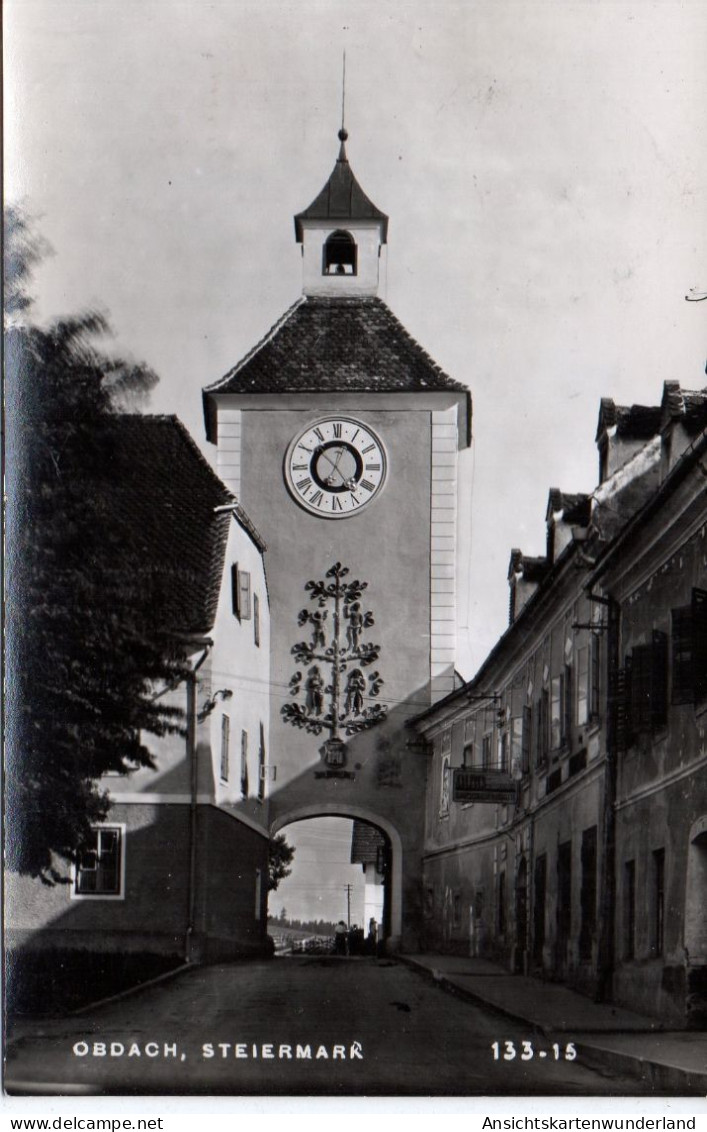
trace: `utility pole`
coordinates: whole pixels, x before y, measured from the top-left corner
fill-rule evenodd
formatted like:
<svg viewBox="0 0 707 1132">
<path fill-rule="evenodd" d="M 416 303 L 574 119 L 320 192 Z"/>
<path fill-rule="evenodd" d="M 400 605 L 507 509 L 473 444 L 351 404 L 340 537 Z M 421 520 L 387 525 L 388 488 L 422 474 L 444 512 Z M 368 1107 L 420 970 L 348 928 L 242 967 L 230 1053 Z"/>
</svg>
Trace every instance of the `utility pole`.
<svg viewBox="0 0 707 1132">
<path fill-rule="evenodd" d="M 347 926 L 350 930 L 351 926 L 351 891 L 352 885 L 348 884 L 345 886 L 347 894 Z"/>
</svg>

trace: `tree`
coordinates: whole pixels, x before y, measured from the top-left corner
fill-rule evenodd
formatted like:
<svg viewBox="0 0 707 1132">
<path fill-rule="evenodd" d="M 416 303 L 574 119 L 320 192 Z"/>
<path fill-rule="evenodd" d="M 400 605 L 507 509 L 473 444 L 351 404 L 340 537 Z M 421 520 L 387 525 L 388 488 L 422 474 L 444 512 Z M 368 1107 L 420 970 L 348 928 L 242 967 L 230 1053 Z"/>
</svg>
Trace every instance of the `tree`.
<svg viewBox="0 0 707 1132">
<path fill-rule="evenodd" d="M 269 841 L 269 865 L 268 888 L 270 892 L 276 890 L 280 882 L 291 873 L 291 865 L 296 849 L 288 844 L 284 834 L 278 834 Z M 284 918 L 284 910 L 280 918 Z"/>
<path fill-rule="evenodd" d="M 142 559 L 138 532 L 119 503 L 121 477 L 128 471 L 121 461 L 119 408 L 125 398 L 144 397 L 158 379 L 147 367 L 109 356 L 96 342 L 109 328 L 102 314 L 89 313 L 42 328 L 20 321 L 6 331 L 7 461 L 7 630 L 8 686 L 6 796 L 6 861 L 9 868 L 51 883 L 65 879 L 63 862 L 75 860 L 90 843 L 92 825 L 105 818 L 110 803 L 97 782 L 106 771 L 122 773 L 154 763 L 140 733 L 162 734 L 180 727 L 179 713 L 154 697 L 154 689 L 185 678 L 185 660 L 168 617 L 161 582 Z M 28 222 L 19 216 L 5 231 L 19 240 L 19 249 L 6 256 L 15 273 L 8 283 L 15 313 L 21 314 L 30 305 L 23 286 L 29 270 L 21 246 L 30 248 L 30 266 L 39 245 L 31 240 Z"/>
</svg>

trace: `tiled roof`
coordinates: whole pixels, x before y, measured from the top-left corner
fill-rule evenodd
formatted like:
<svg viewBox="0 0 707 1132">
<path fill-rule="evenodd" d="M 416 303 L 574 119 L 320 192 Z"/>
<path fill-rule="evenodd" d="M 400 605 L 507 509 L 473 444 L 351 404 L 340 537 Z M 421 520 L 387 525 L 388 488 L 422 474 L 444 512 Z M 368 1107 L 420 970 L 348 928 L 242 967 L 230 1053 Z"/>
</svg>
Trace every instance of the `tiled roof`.
<svg viewBox="0 0 707 1132">
<path fill-rule="evenodd" d="M 353 824 L 351 851 L 351 863 L 376 863 L 378 850 L 385 847 L 385 839 L 382 833 L 375 827 L 367 823 L 355 820 Z"/>
<path fill-rule="evenodd" d="M 112 498 L 106 499 L 107 512 L 117 514 L 131 533 L 125 546 L 126 565 L 150 578 L 166 601 L 169 623 L 164 628 L 175 633 L 200 634 L 208 632 L 214 624 L 229 526 L 233 519 L 231 510 L 217 512 L 213 509 L 237 502 L 211 468 L 182 423 L 175 416 L 149 416 L 126 414 L 115 418 L 117 437 Z"/>
<path fill-rule="evenodd" d="M 679 419 L 689 435 L 696 435 L 707 426 L 707 389 L 699 390 L 682 390 L 678 382 L 669 382 L 664 382 L 663 402 L 661 407 L 663 427 L 669 419 Z"/>
<path fill-rule="evenodd" d="M 520 549 L 512 549 L 511 554 L 508 573 L 509 581 L 513 575 L 520 574 L 524 581 L 539 584 L 550 570 L 550 564 L 545 556 L 533 557 L 524 555 Z"/>
<path fill-rule="evenodd" d="M 600 411 L 596 437 L 597 441 L 609 428 L 615 428 L 618 436 L 628 439 L 643 440 L 648 440 L 657 434 L 660 428 L 662 410 L 660 406 L 644 406 L 640 405 L 624 406 L 617 405 L 611 398 L 602 398 L 600 404 Z"/>
<path fill-rule="evenodd" d="M 335 392 L 366 391 L 377 392 L 435 390 L 466 391 L 464 386 L 447 376 L 405 329 L 382 300 L 374 297 L 330 298 L 302 297 L 279 321 L 256 347 L 219 381 L 204 389 L 205 399 L 211 393 L 270 393 L 330 391 Z"/>
<path fill-rule="evenodd" d="M 382 225 L 382 242 L 386 244 L 388 217 L 375 206 L 362 190 L 352 171 L 347 158 L 344 143 L 347 137 L 343 131 L 339 134 L 342 143 L 335 166 L 326 184 L 311 204 L 294 218 L 297 242 L 302 242 L 303 234 L 302 220 L 331 220 L 337 223 L 349 220 L 363 220 L 372 219 L 379 220 Z"/>
<path fill-rule="evenodd" d="M 562 512 L 562 518 L 565 523 L 581 526 L 588 525 L 591 515 L 591 497 L 584 493 L 566 493 L 556 488 L 550 488 L 546 517 L 548 521 L 556 513 Z"/>
</svg>

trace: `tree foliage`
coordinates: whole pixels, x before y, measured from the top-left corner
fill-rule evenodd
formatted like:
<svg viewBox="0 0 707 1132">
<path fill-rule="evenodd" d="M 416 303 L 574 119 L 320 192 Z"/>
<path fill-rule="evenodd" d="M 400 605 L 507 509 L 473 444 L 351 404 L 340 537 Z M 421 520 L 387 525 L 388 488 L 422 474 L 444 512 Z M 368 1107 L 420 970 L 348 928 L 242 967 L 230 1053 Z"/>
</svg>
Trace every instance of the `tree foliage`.
<svg viewBox="0 0 707 1132">
<path fill-rule="evenodd" d="M 280 882 L 292 872 L 290 866 L 294 858 L 295 848 L 289 845 L 284 834 L 279 834 L 270 839 L 269 850 L 269 865 L 268 888 L 270 892 L 276 890 Z"/>
<path fill-rule="evenodd" d="M 179 714 L 154 697 L 155 689 L 185 677 L 184 660 L 167 620 L 158 582 L 141 557 L 139 539 L 128 514 L 116 506 L 116 486 L 128 470 L 121 462 L 119 418 L 115 411 L 125 397 L 144 396 L 158 379 L 147 367 L 110 356 L 97 342 L 109 330 L 102 314 L 90 313 L 42 327 L 18 321 L 6 330 L 7 466 L 7 618 L 8 700 L 6 794 L 6 857 L 9 868 L 52 882 L 62 879 L 63 862 L 74 860 L 90 839 L 91 824 L 104 819 L 109 803 L 97 780 L 108 771 L 123 773 L 153 763 L 140 733 L 162 734 L 180 727 Z M 5 256 L 15 274 L 8 282 L 15 313 L 28 309 L 24 287 L 28 271 L 21 247 L 37 248 L 22 217 L 13 226 L 21 246 Z"/>
</svg>

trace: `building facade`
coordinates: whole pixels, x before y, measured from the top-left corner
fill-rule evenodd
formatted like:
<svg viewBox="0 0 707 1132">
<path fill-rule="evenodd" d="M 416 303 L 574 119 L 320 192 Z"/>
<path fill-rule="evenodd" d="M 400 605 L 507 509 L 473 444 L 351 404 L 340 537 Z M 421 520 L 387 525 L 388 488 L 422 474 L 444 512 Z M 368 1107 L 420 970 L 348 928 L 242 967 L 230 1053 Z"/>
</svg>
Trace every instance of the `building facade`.
<svg viewBox="0 0 707 1132">
<path fill-rule="evenodd" d="M 142 560 L 159 580 L 174 633 L 182 643 L 191 672 L 177 687 L 155 688 L 153 694 L 180 711 L 180 731 L 144 739 L 154 758 L 155 769 L 141 768 L 129 775 L 108 775 L 99 783 L 112 799 L 109 814 L 95 830 L 95 841 L 70 873 L 70 883 L 49 888 L 32 879 L 9 874 L 6 879 L 7 943 L 9 950 L 106 953 L 189 961 L 265 952 L 268 863 L 269 611 L 262 539 L 237 501 L 218 479 L 176 417 L 125 416 L 117 421 L 126 474 L 120 478 L 120 507 L 129 509 Z"/>
<path fill-rule="evenodd" d="M 704 1011 L 704 819 L 706 808 L 704 685 L 706 674 L 702 595 L 706 581 L 704 453 L 707 397 L 666 383 L 661 407 L 623 407 L 602 401 L 597 438 L 601 483 L 590 497 L 550 491 L 546 516 L 546 556 L 530 559 L 514 549 L 509 565 L 510 625 L 473 680 L 422 715 L 416 726 L 430 744 L 423 882 L 427 947 L 495 959 L 514 971 L 540 974 L 679 1024 L 696 1024 Z"/>
<path fill-rule="evenodd" d="M 379 296 L 379 269 L 387 245 L 388 219 L 364 194 L 349 165 L 343 130 L 338 158 L 328 181 L 309 207 L 295 217 L 295 236 L 302 250 L 303 294 L 256 347 L 203 395 L 208 439 L 216 446 L 219 475 L 257 521 L 268 545 L 268 581 L 271 607 L 272 701 L 270 736 L 276 775 L 270 801 L 271 832 L 299 819 L 334 813 L 368 822 L 384 833 L 389 851 L 389 944 L 415 946 L 420 926 L 419 875 L 426 762 L 407 720 L 454 687 L 456 629 L 455 595 L 457 452 L 470 443 L 470 400 L 466 389 L 443 373 L 411 337 Z"/>
</svg>

